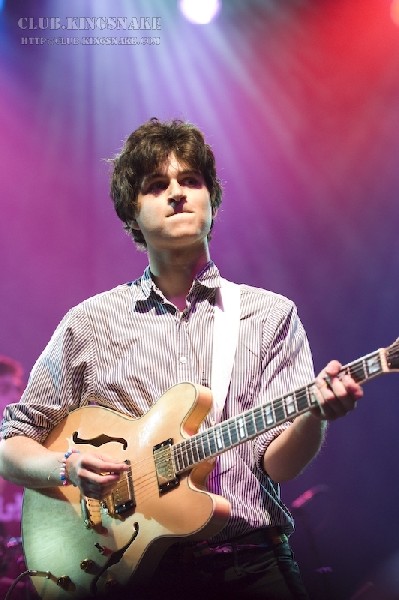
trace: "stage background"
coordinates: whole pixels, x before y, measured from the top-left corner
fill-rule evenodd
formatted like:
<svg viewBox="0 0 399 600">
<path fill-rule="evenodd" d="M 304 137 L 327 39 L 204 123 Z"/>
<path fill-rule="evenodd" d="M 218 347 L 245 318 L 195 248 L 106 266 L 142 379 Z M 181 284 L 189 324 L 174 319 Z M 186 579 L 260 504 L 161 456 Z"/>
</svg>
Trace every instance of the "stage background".
<svg viewBox="0 0 399 600">
<path fill-rule="evenodd" d="M 227 1 L 216 19 L 208 25 L 196 26 L 183 19 L 174 0 L 37 2 L 7 1 L 0 15 L 2 50 L 0 58 L 1 198 L 0 229 L 1 279 L 0 352 L 19 359 L 28 373 L 64 313 L 84 298 L 139 276 L 146 263 L 146 254 L 137 252 L 114 213 L 108 194 L 109 169 L 105 159 L 117 152 L 126 136 L 148 117 L 188 119 L 201 127 L 214 149 L 225 192 L 211 247 L 213 257 L 226 278 L 274 290 L 294 300 L 307 330 L 318 370 L 332 357 L 347 362 L 392 342 L 399 334 L 399 203 L 399 29 L 392 19 L 389 0 L 267 0 Z M 399 444 L 397 433 L 399 375 L 391 375 L 367 384 L 365 398 L 354 413 L 331 425 L 323 452 L 301 477 L 283 487 L 283 496 L 288 505 L 308 490 L 316 492 L 297 514 L 297 531 L 291 540 L 314 599 L 346 600 L 368 581 L 378 583 L 377 570 L 392 587 L 397 573 L 399 489 L 397 483 Z M 57 30 L 28 27 L 28 16 L 37 27 L 39 17 L 117 17 L 159 17 L 162 28 L 157 31 Z M 119 45 L 82 39 L 114 37 L 160 38 L 150 45 Z M 63 43 L 50 42 L 48 38 L 63 38 Z"/>
</svg>

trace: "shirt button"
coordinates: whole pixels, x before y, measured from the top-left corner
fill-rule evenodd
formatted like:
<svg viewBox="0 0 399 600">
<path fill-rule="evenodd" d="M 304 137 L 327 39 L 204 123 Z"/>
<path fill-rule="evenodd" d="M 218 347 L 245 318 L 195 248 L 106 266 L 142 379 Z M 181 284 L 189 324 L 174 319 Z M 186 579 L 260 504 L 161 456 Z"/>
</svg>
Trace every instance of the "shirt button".
<svg viewBox="0 0 399 600">
<path fill-rule="evenodd" d="M 180 363 L 185 364 L 187 363 L 187 357 L 185 356 L 181 356 L 179 360 L 180 360 Z"/>
</svg>

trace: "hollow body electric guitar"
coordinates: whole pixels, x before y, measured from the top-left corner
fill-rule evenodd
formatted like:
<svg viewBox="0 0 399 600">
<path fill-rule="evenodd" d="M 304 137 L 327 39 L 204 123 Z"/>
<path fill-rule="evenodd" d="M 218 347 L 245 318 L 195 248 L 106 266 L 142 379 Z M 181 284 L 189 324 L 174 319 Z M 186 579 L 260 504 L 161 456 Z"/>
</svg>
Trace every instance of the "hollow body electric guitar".
<svg viewBox="0 0 399 600">
<path fill-rule="evenodd" d="M 229 449 L 254 438 L 260 434 L 317 406 L 313 383 L 200 432 L 199 427 L 212 407 L 212 395 L 209 389 L 189 383 L 180 383 L 169 389 L 143 418 L 135 419 L 98 406 L 85 406 L 73 412 L 53 430 L 44 444 L 49 450 L 64 452 L 72 446 L 83 452 L 102 452 L 126 462 L 131 467 L 121 478 L 111 494 L 100 501 L 81 496 L 78 488 L 71 486 L 25 490 L 22 519 L 23 544 L 26 562 L 34 587 L 42 599 L 47 600 L 99 597 L 150 578 L 165 550 L 176 541 L 206 539 L 216 534 L 225 525 L 230 513 L 230 505 L 224 498 L 207 492 L 205 483 L 217 456 Z M 341 372 L 350 374 L 359 384 L 381 374 L 399 370 L 399 338 L 392 346 L 378 350 L 343 367 Z"/>
</svg>

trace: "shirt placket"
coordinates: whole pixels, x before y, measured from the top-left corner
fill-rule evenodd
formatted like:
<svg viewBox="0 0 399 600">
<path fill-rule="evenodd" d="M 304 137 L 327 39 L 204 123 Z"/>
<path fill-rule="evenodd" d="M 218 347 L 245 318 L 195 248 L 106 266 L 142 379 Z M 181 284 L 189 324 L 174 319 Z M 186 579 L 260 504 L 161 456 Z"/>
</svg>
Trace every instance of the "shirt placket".
<svg viewBox="0 0 399 600">
<path fill-rule="evenodd" d="M 182 313 L 177 313 L 176 317 L 177 319 L 177 345 L 176 368 L 177 382 L 187 381 L 192 381 L 192 358 L 190 355 L 190 348 L 188 342 L 187 332 L 188 322 L 188 315 L 186 311 Z"/>
</svg>

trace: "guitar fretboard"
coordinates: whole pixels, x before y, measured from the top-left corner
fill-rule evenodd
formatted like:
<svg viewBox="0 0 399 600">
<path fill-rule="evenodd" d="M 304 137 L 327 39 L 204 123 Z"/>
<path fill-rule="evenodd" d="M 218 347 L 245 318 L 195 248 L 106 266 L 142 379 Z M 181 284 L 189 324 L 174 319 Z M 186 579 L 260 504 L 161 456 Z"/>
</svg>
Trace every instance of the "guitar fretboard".
<svg viewBox="0 0 399 600">
<path fill-rule="evenodd" d="M 227 450 L 252 439 L 274 427 L 292 419 L 318 405 L 315 393 L 315 382 L 312 383 L 287 394 L 274 400 L 248 410 L 235 417 L 229 419 L 174 445 L 173 452 L 176 473 L 183 473 L 197 464 L 207 459 L 218 456 Z M 383 373 L 381 361 L 380 351 L 376 351 L 342 367 L 340 374 L 349 373 L 358 384 Z"/>
</svg>

